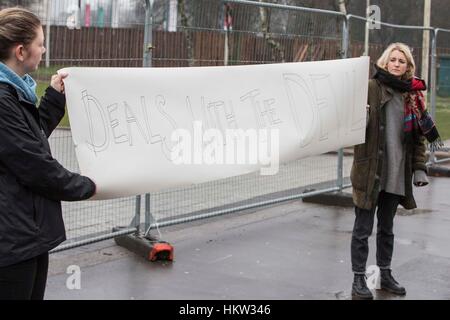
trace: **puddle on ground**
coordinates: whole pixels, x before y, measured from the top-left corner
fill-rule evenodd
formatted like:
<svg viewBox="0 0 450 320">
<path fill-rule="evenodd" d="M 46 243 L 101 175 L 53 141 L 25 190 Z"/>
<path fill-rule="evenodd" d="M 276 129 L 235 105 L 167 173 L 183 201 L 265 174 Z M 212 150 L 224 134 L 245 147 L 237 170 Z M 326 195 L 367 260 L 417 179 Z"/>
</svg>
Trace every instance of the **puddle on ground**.
<svg viewBox="0 0 450 320">
<path fill-rule="evenodd" d="M 396 237 L 394 240 L 397 244 L 398 243 L 404 245 L 409 245 L 413 244 L 413 241 L 409 239 L 404 239 Z"/>
<path fill-rule="evenodd" d="M 402 216 L 408 216 L 417 214 L 421 214 L 430 213 L 434 211 L 430 209 L 420 209 L 418 208 L 410 210 L 407 210 L 403 208 L 398 208 L 396 214 Z"/>
</svg>

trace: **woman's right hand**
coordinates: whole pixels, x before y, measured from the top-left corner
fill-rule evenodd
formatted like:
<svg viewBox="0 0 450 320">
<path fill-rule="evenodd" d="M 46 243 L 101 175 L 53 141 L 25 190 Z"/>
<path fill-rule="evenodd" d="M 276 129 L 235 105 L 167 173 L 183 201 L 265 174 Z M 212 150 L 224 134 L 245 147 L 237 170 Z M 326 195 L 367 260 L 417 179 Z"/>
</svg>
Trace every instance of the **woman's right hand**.
<svg viewBox="0 0 450 320">
<path fill-rule="evenodd" d="M 63 81 L 68 75 L 67 73 L 61 72 L 60 73 L 52 75 L 50 83 L 51 88 L 52 87 L 57 91 L 63 94 L 65 94 L 64 82 Z"/>
</svg>

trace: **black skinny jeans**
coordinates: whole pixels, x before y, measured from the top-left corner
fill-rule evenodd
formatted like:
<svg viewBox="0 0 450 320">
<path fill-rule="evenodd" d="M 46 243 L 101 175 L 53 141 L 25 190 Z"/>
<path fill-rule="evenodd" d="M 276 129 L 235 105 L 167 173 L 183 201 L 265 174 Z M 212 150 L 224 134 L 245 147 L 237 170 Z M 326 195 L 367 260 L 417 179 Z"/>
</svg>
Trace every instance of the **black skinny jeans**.
<svg viewBox="0 0 450 320">
<path fill-rule="evenodd" d="M 376 259 L 377 266 L 381 269 L 386 269 L 390 268 L 392 258 L 394 242 L 393 225 L 394 217 L 401 197 L 397 195 L 381 191 L 378 200 L 377 210 Z M 351 246 L 351 253 L 352 271 L 355 273 L 364 274 L 366 270 L 366 264 L 369 250 L 368 239 L 371 234 L 373 229 L 375 208 L 367 210 L 355 207 L 355 221 L 352 235 Z"/>
<path fill-rule="evenodd" d="M 0 267 L 0 300 L 43 300 L 44 296 L 47 278 L 49 257 L 47 252 L 43 254 L 28 260 L 12 265 L 4 267 Z"/>
</svg>

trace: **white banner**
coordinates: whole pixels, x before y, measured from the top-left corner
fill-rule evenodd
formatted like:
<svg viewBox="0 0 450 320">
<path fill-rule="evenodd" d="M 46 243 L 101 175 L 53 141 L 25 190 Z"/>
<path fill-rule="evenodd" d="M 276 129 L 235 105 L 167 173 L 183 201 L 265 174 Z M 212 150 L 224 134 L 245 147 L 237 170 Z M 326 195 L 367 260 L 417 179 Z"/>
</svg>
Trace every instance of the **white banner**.
<svg viewBox="0 0 450 320">
<path fill-rule="evenodd" d="M 67 104 L 74 143 L 81 173 L 92 178 L 98 186 L 96 200 L 141 194 L 167 188 L 200 183 L 261 170 L 261 174 L 277 174 L 279 163 L 331 151 L 365 142 L 365 132 L 369 61 L 368 57 L 312 62 L 218 67 L 163 68 L 64 68 L 69 75 L 65 81 Z"/>
</svg>

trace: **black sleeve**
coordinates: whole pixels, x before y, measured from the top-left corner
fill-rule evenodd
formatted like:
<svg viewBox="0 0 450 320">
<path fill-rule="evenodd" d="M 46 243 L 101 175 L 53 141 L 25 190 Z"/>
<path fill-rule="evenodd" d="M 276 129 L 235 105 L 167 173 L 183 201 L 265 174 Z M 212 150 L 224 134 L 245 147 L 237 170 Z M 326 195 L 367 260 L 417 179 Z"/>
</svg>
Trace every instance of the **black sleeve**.
<svg viewBox="0 0 450 320">
<path fill-rule="evenodd" d="M 46 90 L 44 95 L 41 99 L 41 101 L 38 109 L 41 121 L 41 125 L 47 137 L 48 138 L 59 123 L 63 117 L 65 113 L 65 104 L 66 102 L 65 95 L 60 93 L 50 86 Z"/>
<path fill-rule="evenodd" d="M 17 101 L 12 97 L 3 97 L 0 102 L 0 160 L 10 171 L 16 178 L 19 183 L 27 187 L 34 192 L 48 199 L 70 201 L 89 199 L 95 192 L 96 187 L 93 181 L 87 177 L 68 171 L 59 163 L 58 163 L 46 149 L 40 139 L 35 136 L 29 127 L 23 114 L 17 108 Z"/>
</svg>

